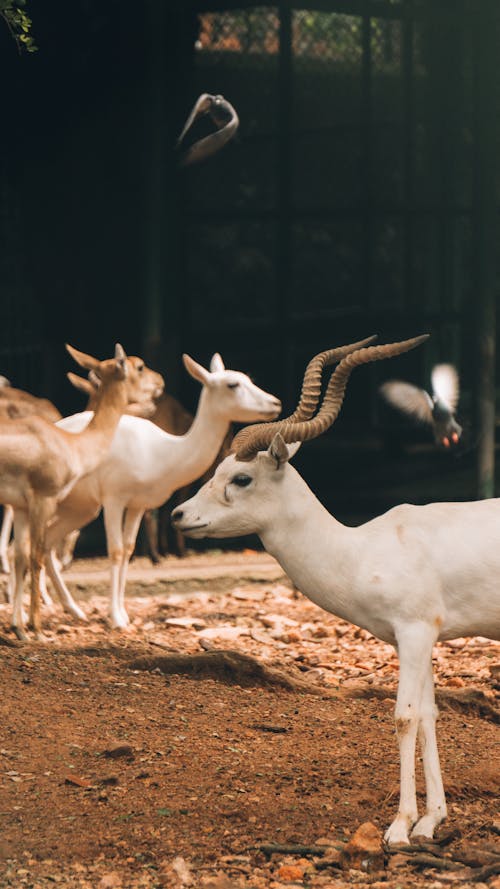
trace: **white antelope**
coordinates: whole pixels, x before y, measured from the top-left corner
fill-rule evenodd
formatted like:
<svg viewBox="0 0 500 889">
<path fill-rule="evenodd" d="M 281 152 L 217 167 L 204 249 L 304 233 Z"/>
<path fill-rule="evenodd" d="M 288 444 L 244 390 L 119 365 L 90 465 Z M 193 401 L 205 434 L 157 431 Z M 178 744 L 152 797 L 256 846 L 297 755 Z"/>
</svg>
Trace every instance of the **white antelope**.
<svg viewBox="0 0 500 889">
<path fill-rule="evenodd" d="M 187 433 L 181 436 L 168 434 L 148 420 L 132 416 L 123 416 L 119 423 L 108 455 L 99 467 L 76 484 L 66 499 L 58 505 L 56 516 L 46 534 L 46 565 L 50 577 L 65 609 L 74 613 L 75 605 L 58 568 L 52 550 L 72 530 L 81 528 L 97 516 L 103 506 L 108 557 L 111 562 L 110 618 L 113 627 L 125 627 L 129 622 L 124 603 L 127 570 L 143 512 L 163 504 L 176 489 L 190 483 L 202 475 L 214 461 L 231 421 L 243 423 L 277 417 L 281 408 L 280 400 L 259 388 L 243 373 L 225 369 L 221 356 L 215 353 L 208 371 L 187 355 L 183 356 L 186 369 L 203 386 L 194 422 Z M 88 411 L 62 419 L 57 425 L 66 431 L 79 432 L 87 426 L 92 416 Z"/>
<path fill-rule="evenodd" d="M 41 417 L 33 416 L 20 419 L 5 419 L 0 422 L 0 503 L 14 506 L 15 585 L 12 624 L 19 639 L 26 639 L 22 602 L 24 577 L 29 563 L 31 570 L 30 621 L 37 637 L 41 635 L 40 610 L 40 573 L 43 562 L 47 524 L 56 511 L 57 503 L 67 495 L 77 480 L 94 469 L 103 459 L 109 447 L 119 420 L 129 401 L 136 401 L 135 394 L 142 386 L 130 373 L 124 349 L 117 343 L 114 358 L 102 362 L 71 347 L 66 347 L 76 362 L 94 372 L 101 381 L 98 403 L 91 422 L 78 434 L 72 434 Z"/>
<path fill-rule="evenodd" d="M 395 714 L 400 755 L 401 787 L 399 810 L 385 836 L 389 844 L 408 843 L 408 833 L 430 837 L 447 812 L 436 741 L 432 650 L 436 641 L 474 634 L 500 639 L 500 598 L 498 590 L 500 571 L 500 500 L 466 503 L 435 503 L 423 506 L 401 505 L 359 527 L 345 527 L 327 512 L 288 461 L 302 441 L 317 437 L 333 423 L 339 413 L 349 373 L 357 365 L 395 355 L 420 343 L 423 337 L 397 344 L 363 349 L 342 360 L 332 375 L 321 407 L 314 419 L 271 423 L 243 429 L 233 440 L 234 454 L 225 459 L 209 482 L 171 514 L 174 526 L 192 538 L 240 536 L 256 532 L 265 547 L 280 563 L 299 590 L 324 609 L 367 630 L 395 647 L 399 655 L 400 675 Z M 422 752 L 426 791 L 426 813 L 418 820 L 415 780 L 415 753 L 417 732 Z"/>
</svg>

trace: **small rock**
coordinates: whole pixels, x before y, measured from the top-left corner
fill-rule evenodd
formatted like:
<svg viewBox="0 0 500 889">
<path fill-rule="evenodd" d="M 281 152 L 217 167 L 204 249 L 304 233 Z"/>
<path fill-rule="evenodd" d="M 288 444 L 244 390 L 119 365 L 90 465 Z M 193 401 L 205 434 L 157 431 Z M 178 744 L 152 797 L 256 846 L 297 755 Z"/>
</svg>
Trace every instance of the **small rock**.
<svg viewBox="0 0 500 889">
<path fill-rule="evenodd" d="M 252 628 L 250 632 L 250 635 L 253 640 L 258 642 L 262 644 L 268 645 L 273 641 L 270 635 L 256 629 Z"/>
<path fill-rule="evenodd" d="M 206 627 L 206 622 L 200 618 L 194 617 L 179 617 L 175 618 L 168 618 L 165 620 L 165 624 L 172 627 L 191 628 L 198 630 L 200 630 Z"/>
<path fill-rule="evenodd" d="M 276 876 L 280 881 L 287 882 L 302 881 L 303 879 L 306 868 L 309 864 L 305 865 L 301 863 L 297 863 L 295 864 L 286 864 L 281 866 L 277 871 Z"/>
<path fill-rule="evenodd" d="M 342 851 L 341 861 L 344 868 L 352 868 L 372 872 L 384 868 L 385 862 L 382 835 L 381 831 L 371 822 L 367 822 L 360 825 Z"/>
<path fill-rule="evenodd" d="M 279 614 L 263 614 L 259 616 L 259 618 L 263 625 L 269 628 L 298 627 L 299 625 L 298 621 Z"/>
<path fill-rule="evenodd" d="M 248 627 L 243 626 L 223 625 L 222 626 L 210 628 L 203 630 L 200 635 L 200 638 L 205 639 L 212 639 L 217 638 L 231 641 L 243 635 L 249 635 L 249 631 Z"/>
<path fill-rule="evenodd" d="M 235 599 L 245 601 L 245 600 L 256 601 L 261 601 L 265 599 L 266 593 L 262 590 L 258 590 L 251 588 L 245 588 L 235 587 L 232 592 L 232 595 Z"/>
<path fill-rule="evenodd" d="M 66 784 L 77 786 L 85 789 L 89 789 L 93 787 L 92 783 L 85 779 L 81 778 L 76 775 L 67 775 L 64 782 Z"/>
</svg>

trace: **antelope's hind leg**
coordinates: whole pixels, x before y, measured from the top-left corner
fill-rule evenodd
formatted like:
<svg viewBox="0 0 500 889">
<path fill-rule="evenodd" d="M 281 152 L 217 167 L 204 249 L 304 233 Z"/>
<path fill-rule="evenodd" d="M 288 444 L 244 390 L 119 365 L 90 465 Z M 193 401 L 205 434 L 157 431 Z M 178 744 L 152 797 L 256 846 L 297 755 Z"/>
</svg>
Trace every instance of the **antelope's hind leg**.
<svg viewBox="0 0 500 889">
<path fill-rule="evenodd" d="M 400 675 L 395 712 L 396 729 L 399 748 L 400 764 L 400 801 L 397 815 L 385 834 L 385 841 L 390 844 L 409 843 L 409 830 L 418 822 L 415 773 L 416 738 L 421 722 L 423 708 L 425 716 L 425 732 L 429 729 L 429 716 L 426 698 L 429 688 L 429 671 L 432 680 L 432 650 L 435 640 L 435 635 L 427 623 L 421 621 L 399 627 L 397 631 L 397 645 L 400 664 Z"/>
</svg>

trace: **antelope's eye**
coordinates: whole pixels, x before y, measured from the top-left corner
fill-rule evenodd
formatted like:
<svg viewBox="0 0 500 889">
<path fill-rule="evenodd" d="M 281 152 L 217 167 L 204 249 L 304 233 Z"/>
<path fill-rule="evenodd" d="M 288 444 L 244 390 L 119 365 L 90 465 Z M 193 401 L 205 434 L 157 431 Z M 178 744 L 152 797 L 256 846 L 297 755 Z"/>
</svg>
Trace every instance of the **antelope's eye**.
<svg viewBox="0 0 500 889">
<path fill-rule="evenodd" d="M 239 382 L 234 382 L 232 383 L 228 383 L 227 386 L 230 389 L 235 389 L 239 387 Z"/>
<path fill-rule="evenodd" d="M 252 477 L 241 473 L 236 475 L 231 479 L 231 483 L 236 485 L 240 487 L 245 487 L 249 485 L 252 481 Z"/>
<path fill-rule="evenodd" d="M 144 364 L 137 366 L 137 371 L 140 373 L 142 373 L 144 369 Z"/>
</svg>

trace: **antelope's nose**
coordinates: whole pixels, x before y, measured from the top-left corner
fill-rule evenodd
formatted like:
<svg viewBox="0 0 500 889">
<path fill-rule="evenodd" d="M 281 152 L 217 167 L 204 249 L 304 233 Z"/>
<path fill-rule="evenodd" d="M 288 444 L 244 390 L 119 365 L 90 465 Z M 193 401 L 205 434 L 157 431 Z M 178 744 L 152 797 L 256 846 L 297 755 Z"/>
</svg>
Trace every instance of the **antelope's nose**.
<svg viewBox="0 0 500 889">
<path fill-rule="evenodd" d="M 182 520 L 182 519 L 184 515 L 184 511 L 180 508 L 177 508 L 172 511 L 171 516 L 171 521 L 172 525 L 174 525 Z"/>
</svg>

